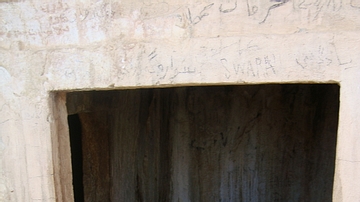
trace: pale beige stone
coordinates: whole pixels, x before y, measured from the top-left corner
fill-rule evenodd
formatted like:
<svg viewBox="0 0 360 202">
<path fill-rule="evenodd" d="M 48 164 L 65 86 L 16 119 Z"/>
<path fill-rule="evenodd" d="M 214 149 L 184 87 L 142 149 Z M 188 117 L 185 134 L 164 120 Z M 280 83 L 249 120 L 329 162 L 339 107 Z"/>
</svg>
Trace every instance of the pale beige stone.
<svg viewBox="0 0 360 202">
<path fill-rule="evenodd" d="M 42 0 L 38 1 L 0 0 L 0 201 L 72 201 L 71 164 L 61 165 L 70 156 L 68 147 L 56 138 L 66 138 L 67 132 L 65 101 L 61 94 L 55 96 L 54 91 L 122 89 L 127 88 L 205 85 L 279 83 L 336 83 L 340 85 L 340 112 L 333 200 L 354 202 L 360 200 L 360 110 L 358 106 L 360 99 L 360 32 L 360 0 L 337 0 L 317 1 L 313 0 L 273 1 L 233 0 L 188 0 L 110 1 L 66 0 L 58 1 Z"/>
</svg>

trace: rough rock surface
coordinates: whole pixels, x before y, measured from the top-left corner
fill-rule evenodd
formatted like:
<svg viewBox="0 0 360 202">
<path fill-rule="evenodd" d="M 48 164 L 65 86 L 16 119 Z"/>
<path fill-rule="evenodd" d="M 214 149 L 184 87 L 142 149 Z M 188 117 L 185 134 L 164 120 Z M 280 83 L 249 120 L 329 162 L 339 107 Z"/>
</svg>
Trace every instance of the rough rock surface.
<svg viewBox="0 0 360 202">
<path fill-rule="evenodd" d="M 65 91 L 97 89 L 102 90 L 150 87 L 168 87 L 172 86 L 277 83 L 336 83 L 340 85 L 340 107 L 333 197 L 333 201 L 357 201 L 360 197 L 360 141 L 358 133 L 360 129 L 360 109 L 357 105 L 360 101 L 360 56 L 359 34 L 360 18 L 360 0 L 288 0 L 272 1 L 234 0 L 187 0 L 183 1 L 167 0 L 126 0 L 122 1 L 110 0 L 91 1 L 85 0 L 38 0 L 0 0 L 0 201 L 71 201 L 72 195 L 70 154 Z"/>
</svg>

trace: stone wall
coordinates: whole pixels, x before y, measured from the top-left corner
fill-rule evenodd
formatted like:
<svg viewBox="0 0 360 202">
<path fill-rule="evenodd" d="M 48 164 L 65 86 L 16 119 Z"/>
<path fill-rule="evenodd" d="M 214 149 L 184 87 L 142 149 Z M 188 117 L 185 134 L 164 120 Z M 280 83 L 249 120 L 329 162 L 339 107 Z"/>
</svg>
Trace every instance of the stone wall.
<svg viewBox="0 0 360 202">
<path fill-rule="evenodd" d="M 340 85 L 340 105 L 333 201 L 357 201 L 360 197 L 360 140 L 358 136 L 360 129 L 360 110 L 357 106 L 360 100 L 360 90 L 358 82 L 360 78 L 360 56 L 359 36 L 360 0 L 304 0 L 262 2 L 250 0 L 197 0 L 179 1 L 167 0 L 129 1 L 90 1 L 84 0 L 70 1 L 0 0 L 0 201 L 68 201 L 72 190 L 71 184 L 61 183 L 63 176 L 71 176 L 70 162 L 62 158 L 70 155 L 67 119 L 65 91 L 84 90 L 105 90 L 137 88 L 207 85 L 278 83 L 335 83 Z"/>
</svg>

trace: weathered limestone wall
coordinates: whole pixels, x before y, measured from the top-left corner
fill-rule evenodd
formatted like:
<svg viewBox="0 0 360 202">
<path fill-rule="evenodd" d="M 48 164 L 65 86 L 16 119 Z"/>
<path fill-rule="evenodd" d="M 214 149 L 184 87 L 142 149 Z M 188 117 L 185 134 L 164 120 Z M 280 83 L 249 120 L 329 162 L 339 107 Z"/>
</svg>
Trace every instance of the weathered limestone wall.
<svg viewBox="0 0 360 202">
<path fill-rule="evenodd" d="M 360 0 L 304 0 L 259 2 L 251 0 L 219 0 L 177 1 L 169 0 L 129 1 L 92 1 L 82 0 L 72 1 L 28 0 L 0 0 L 0 201 L 62 201 L 69 193 L 59 193 L 59 190 L 72 190 L 71 185 L 62 184 L 64 189 L 58 189 L 61 176 L 66 176 L 69 164 L 62 165 L 61 156 L 71 150 L 65 145 L 60 145 L 58 139 L 68 139 L 65 100 L 62 94 L 53 95 L 52 91 L 83 89 L 110 89 L 185 85 L 230 84 L 307 82 L 340 83 L 340 114 L 334 190 L 334 201 L 357 201 L 360 197 L 360 141 L 358 133 L 360 125 L 359 113 L 360 91 L 358 84 L 360 77 L 360 47 L 359 42 Z"/>
</svg>

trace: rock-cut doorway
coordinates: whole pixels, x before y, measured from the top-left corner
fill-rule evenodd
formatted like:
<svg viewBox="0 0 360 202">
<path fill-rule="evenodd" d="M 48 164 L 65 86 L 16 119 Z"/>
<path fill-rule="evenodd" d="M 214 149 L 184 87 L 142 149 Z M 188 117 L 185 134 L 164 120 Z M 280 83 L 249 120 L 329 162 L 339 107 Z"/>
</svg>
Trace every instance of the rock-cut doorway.
<svg viewBox="0 0 360 202">
<path fill-rule="evenodd" d="M 72 163 L 73 183 L 75 201 L 331 201 L 333 185 L 339 106 L 339 86 L 335 84 L 271 84 L 267 85 L 198 86 L 186 87 L 70 92 L 66 94 Z"/>
</svg>

